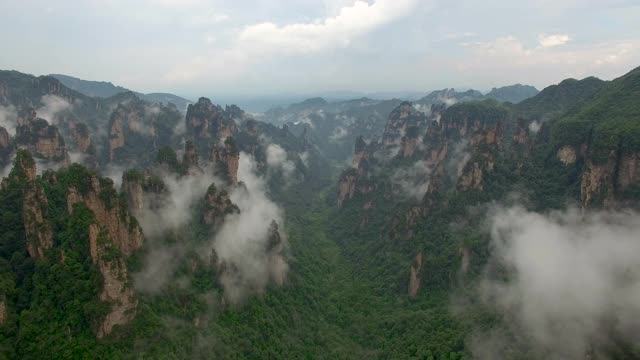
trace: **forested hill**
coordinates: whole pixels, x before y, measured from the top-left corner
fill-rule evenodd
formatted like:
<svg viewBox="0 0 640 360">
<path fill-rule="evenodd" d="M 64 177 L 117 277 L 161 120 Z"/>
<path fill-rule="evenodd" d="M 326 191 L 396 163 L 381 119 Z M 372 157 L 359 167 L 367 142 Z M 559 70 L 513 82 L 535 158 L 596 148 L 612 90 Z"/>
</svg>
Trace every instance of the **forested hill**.
<svg viewBox="0 0 640 360">
<path fill-rule="evenodd" d="M 221 106 L 204 97 L 188 106 L 183 116 L 175 106 L 155 104 L 129 92 L 102 99 L 83 95 L 51 77 L 36 77 L 15 72 L 0 72 L 0 103 L 5 117 L 0 132 L 0 164 L 5 165 L 0 192 L 0 357 L 27 359 L 58 358 L 219 358 L 521 359 L 636 358 L 640 350 L 634 330 L 637 326 L 636 292 L 640 194 L 640 76 L 638 69 L 614 80 L 564 80 L 517 104 L 476 97 L 477 92 L 442 91 L 465 101 L 415 101 L 358 99 L 340 104 L 315 98 L 281 115 L 291 118 L 279 126 L 256 119 L 236 106 Z M 333 116 L 323 112 L 333 106 Z"/>
</svg>

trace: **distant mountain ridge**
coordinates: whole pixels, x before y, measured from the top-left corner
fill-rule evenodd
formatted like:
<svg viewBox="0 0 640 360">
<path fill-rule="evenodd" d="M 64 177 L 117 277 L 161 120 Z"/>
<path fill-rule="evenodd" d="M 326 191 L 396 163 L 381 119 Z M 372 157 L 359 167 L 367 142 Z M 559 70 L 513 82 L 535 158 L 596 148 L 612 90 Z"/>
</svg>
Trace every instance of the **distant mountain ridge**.
<svg viewBox="0 0 640 360">
<path fill-rule="evenodd" d="M 136 92 L 120 86 L 115 85 L 111 82 L 86 80 L 62 74 L 50 74 L 49 76 L 54 77 L 67 87 L 88 96 L 93 97 L 108 98 L 120 93 L 128 92 L 132 92 L 142 99 L 154 103 L 160 103 L 165 104 L 172 103 L 184 113 L 188 105 L 194 102 L 173 94 L 165 93 L 151 93 L 147 94 Z"/>
</svg>

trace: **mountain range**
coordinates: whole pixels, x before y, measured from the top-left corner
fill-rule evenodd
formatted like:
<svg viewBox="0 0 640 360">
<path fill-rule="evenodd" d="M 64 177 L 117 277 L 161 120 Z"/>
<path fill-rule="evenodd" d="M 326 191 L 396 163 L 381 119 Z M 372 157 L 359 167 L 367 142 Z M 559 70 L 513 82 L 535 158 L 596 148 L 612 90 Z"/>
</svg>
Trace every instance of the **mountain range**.
<svg viewBox="0 0 640 360">
<path fill-rule="evenodd" d="M 204 97 L 179 103 L 133 92 L 107 83 L 88 82 L 59 75 L 38 77 L 14 71 L 0 71 L 0 220 L 0 355 L 5 358 L 241 358 L 520 359 L 635 358 L 640 350 L 637 340 L 637 263 L 640 192 L 640 71 L 639 67 L 609 82 L 595 78 L 567 79 L 540 91 L 521 84 L 489 91 L 442 89 L 411 102 L 399 99 L 378 100 L 367 98 L 339 101 L 313 98 L 253 116 L 234 105 L 221 106 Z"/>
</svg>

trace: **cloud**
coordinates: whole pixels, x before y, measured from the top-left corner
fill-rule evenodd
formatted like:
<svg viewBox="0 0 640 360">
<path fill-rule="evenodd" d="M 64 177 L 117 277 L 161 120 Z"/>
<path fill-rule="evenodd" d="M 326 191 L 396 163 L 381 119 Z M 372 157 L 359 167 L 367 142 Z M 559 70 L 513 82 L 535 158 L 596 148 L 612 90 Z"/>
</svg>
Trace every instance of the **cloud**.
<svg viewBox="0 0 640 360">
<path fill-rule="evenodd" d="M 0 106 L 0 126 L 6 129 L 10 136 L 15 136 L 16 132 L 17 120 L 17 113 L 16 108 L 12 105 L 7 106 Z"/>
<path fill-rule="evenodd" d="M 299 23 L 281 26 L 269 22 L 248 26 L 240 34 L 238 38 L 239 43 L 259 53 L 281 52 L 290 53 L 311 53 L 333 48 L 349 46 L 354 39 L 361 35 L 406 15 L 418 4 L 418 0 L 377 0 L 370 4 L 365 1 L 356 1 L 353 5 L 343 7 L 335 17 L 330 17 L 309 23 Z"/>
<path fill-rule="evenodd" d="M 56 125 L 57 123 L 57 119 L 56 115 L 63 111 L 70 110 L 72 106 L 69 102 L 62 98 L 55 95 L 44 95 L 41 99 L 42 106 L 36 110 L 37 116 L 46 120 L 50 123 Z"/>
<path fill-rule="evenodd" d="M 284 216 L 282 209 L 267 197 L 265 180 L 256 175 L 256 164 L 252 157 L 245 153 L 241 153 L 238 175 L 239 180 L 243 182 L 245 186 L 240 186 L 234 189 L 230 195 L 232 202 L 240 208 L 240 214 L 231 214 L 226 217 L 222 227 L 213 239 L 212 245 L 225 270 L 219 274 L 219 280 L 223 287 L 225 298 L 232 303 L 237 303 L 242 301 L 251 294 L 262 294 L 269 283 L 280 285 L 284 283 L 288 270 L 286 259 L 282 254 L 285 239 L 281 244 L 273 244 L 270 231 L 273 221 L 282 227 Z"/>
<path fill-rule="evenodd" d="M 429 189 L 431 169 L 427 165 L 425 161 L 421 160 L 415 163 L 411 166 L 407 168 L 401 168 L 395 171 L 391 177 L 391 183 L 395 186 L 395 190 L 403 196 L 417 200 L 421 200 Z"/>
<path fill-rule="evenodd" d="M 349 134 L 348 130 L 341 126 L 337 126 L 334 130 L 332 134 L 329 138 L 331 142 L 338 142 L 343 139 Z"/>
<path fill-rule="evenodd" d="M 533 134 L 537 134 L 539 131 L 542 125 L 542 124 L 537 121 L 534 121 L 530 123 L 528 127 L 529 131 Z"/>
<path fill-rule="evenodd" d="M 269 144 L 266 149 L 267 161 L 268 166 L 273 170 L 281 172 L 285 179 L 285 180 L 289 179 L 291 175 L 295 172 L 296 167 L 294 162 L 288 159 L 287 152 L 280 146 L 276 144 Z"/>
<path fill-rule="evenodd" d="M 197 26 L 207 26 L 221 23 L 229 20 L 229 16 L 227 14 L 216 12 L 209 12 L 207 13 L 193 16 L 190 20 L 190 24 Z"/>
<path fill-rule="evenodd" d="M 523 78 L 523 73 L 529 74 L 529 82 L 535 85 L 546 86 L 551 83 L 555 83 L 564 78 L 582 78 L 588 76 L 596 75 L 607 78 L 617 77 L 635 67 L 640 56 L 640 39 L 632 39 L 586 44 L 580 44 L 560 46 L 549 46 L 553 44 L 558 44 L 564 39 L 560 36 L 544 41 L 548 46 L 528 46 L 517 37 L 509 35 L 484 42 L 474 42 L 461 44 L 468 50 L 466 56 L 454 64 L 455 70 L 459 73 L 473 74 L 477 81 L 489 83 L 505 83 Z"/>
<path fill-rule="evenodd" d="M 188 224 L 192 217 L 192 208 L 196 202 L 204 198 L 208 188 L 212 183 L 219 182 L 212 174 L 209 169 L 202 174 L 183 176 L 181 177 L 175 174 L 162 174 L 162 179 L 167 188 L 168 192 L 160 195 L 161 199 L 151 199 L 144 205 L 146 210 L 137 216 L 140 223 L 146 236 L 153 238 L 159 238 L 168 231 L 179 229 Z M 157 206 L 158 202 L 162 206 Z"/>
<path fill-rule="evenodd" d="M 205 75 L 214 75 L 218 81 L 232 80 L 243 75 L 257 62 L 276 56 L 305 55 L 340 48 L 348 48 L 357 38 L 409 14 L 419 4 L 419 0 L 377 0 L 370 4 L 361 0 L 357 0 L 352 5 L 342 7 L 337 15 L 305 23 L 297 23 L 281 26 L 269 21 L 246 26 L 230 38 L 228 46 L 216 49 L 205 55 L 197 55 L 169 70 L 163 78 L 170 83 L 192 81 Z M 205 40 L 211 39 L 206 35 Z"/>
<path fill-rule="evenodd" d="M 540 34 L 538 39 L 540 46 L 545 47 L 552 47 L 566 44 L 568 42 L 571 40 L 569 36 L 565 34 L 560 34 L 548 35 Z"/>
<path fill-rule="evenodd" d="M 193 236 L 186 228 L 194 219 L 194 209 L 198 202 L 204 199 L 207 190 L 212 183 L 219 183 L 219 180 L 214 177 L 211 169 L 207 169 L 202 174 L 182 176 L 162 172 L 156 175 L 160 176 L 168 191 L 159 194 L 151 193 L 144 193 L 142 209 L 137 212 L 136 216 L 148 242 L 149 251 L 144 258 L 144 268 L 133 276 L 136 289 L 148 293 L 154 293 L 162 289 L 171 279 L 177 267 L 185 257 L 189 249 L 188 241 L 177 245 L 168 244 L 164 241 L 167 236 L 180 238 Z"/>
<path fill-rule="evenodd" d="M 640 231 L 640 216 L 632 212 L 581 212 L 578 208 L 546 215 L 530 212 L 521 207 L 496 208 L 489 221 L 491 232 L 492 268 L 505 270 L 489 271 L 482 283 L 480 294 L 485 305 L 491 307 L 505 318 L 504 328 L 498 328 L 490 334 L 484 331 L 470 343 L 477 358 L 505 358 L 506 354 L 518 349 L 530 349 L 533 358 L 570 359 L 596 357 L 616 340 L 635 342 L 640 323 L 640 241 L 637 235 Z"/>
</svg>

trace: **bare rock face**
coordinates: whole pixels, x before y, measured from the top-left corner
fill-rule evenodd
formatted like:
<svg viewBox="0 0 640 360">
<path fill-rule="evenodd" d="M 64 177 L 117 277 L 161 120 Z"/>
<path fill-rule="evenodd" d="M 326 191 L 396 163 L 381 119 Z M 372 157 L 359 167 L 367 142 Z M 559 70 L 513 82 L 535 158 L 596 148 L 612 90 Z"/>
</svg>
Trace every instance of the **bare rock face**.
<svg viewBox="0 0 640 360">
<path fill-rule="evenodd" d="M 461 257 L 461 269 L 460 269 L 463 274 L 467 273 L 469 269 L 471 258 L 471 251 L 468 246 L 462 246 L 459 251 L 459 253 Z"/>
<path fill-rule="evenodd" d="M 95 224 L 90 224 L 89 231 L 90 251 L 93 263 L 97 266 L 103 277 L 103 288 L 99 296 L 99 300 L 110 303 L 110 311 L 100 323 L 96 332 L 97 337 L 100 338 L 111 333 L 115 325 L 125 325 L 134 318 L 137 302 L 132 289 L 127 282 L 128 275 L 126 265 L 122 257 L 115 257 L 110 255 L 110 247 L 115 245 L 106 239 L 109 236 L 107 230 Z"/>
<path fill-rule="evenodd" d="M 124 118 L 123 110 L 119 109 L 112 115 L 109 132 L 109 161 L 115 161 L 117 156 L 116 152 L 121 148 L 124 147 L 125 141 L 125 137 L 123 127 L 123 116 Z"/>
<path fill-rule="evenodd" d="M 519 145 L 528 145 L 530 141 L 529 135 L 529 131 L 528 127 L 523 124 L 519 124 L 513 136 L 513 143 Z"/>
<path fill-rule="evenodd" d="M 51 161 L 62 162 L 68 162 L 68 155 L 64 140 L 60 134 L 57 127 L 49 124 L 45 119 L 35 118 L 35 112 L 31 110 L 19 114 L 18 121 L 18 125 L 16 129 L 16 145 L 20 148 L 27 149 L 36 157 Z"/>
<path fill-rule="evenodd" d="M 353 171 L 349 171 L 341 175 L 338 185 L 338 195 L 337 204 L 340 209 L 346 200 L 354 197 L 356 187 L 357 175 Z"/>
<path fill-rule="evenodd" d="M 586 208 L 596 204 L 601 204 L 607 207 L 612 206 L 615 200 L 614 197 L 615 191 L 614 186 L 614 180 L 616 165 L 616 153 L 612 151 L 610 155 L 609 161 L 603 164 L 595 164 L 592 160 L 588 159 L 585 164 L 585 169 L 582 175 L 581 186 L 581 200 L 582 206 Z"/>
<path fill-rule="evenodd" d="M 239 161 L 240 155 L 233 139 L 234 138 L 228 137 L 225 141 L 224 145 L 220 147 L 213 146 L 210 155 L 210 161 L 219 169 L 220 169 L 225 176 L 227 181 L 233 186 L 237 186 L 238 182 L 238 177 Z"/>
<path fill-rule="evenodd" d="M 198 156 L 195 145 L 192 141 L 187 141 L 185 145 L 185 151 L 183 156 L 182 165 L 186 169 L 187 173 L 193 175 L 202 174 L 203 170 L 199 167 L 198 160 Z"/>
<path fill-rule="evenodd" d="M 8 313 L 5 299 L 3 297 L 1 301 L 0 299 L 0 325 L 4 324 L 7 321 Z"/>
<path fill-rule="evenodd" d="M 238 129 L 234 119 L 238 117 L 244 117 L 244 113 L 237 106 L 228 106 L 224 109 L 218 105 L 214 105 L 209 99 L 203 97 L 199 99 L 197 103 L 188 106 L 186 118 L 186 123 L 187 135 L 192 138 L 197 140 L 210 138 L 219 139 L 224 139 L 237 133 Z"/>
<path fill-rule="evenodd" d="M 267 255 L 267 260 L 269 264 L 268 268 L 270 272 L 270 280 L 278 286 L 282 286 L 286 279 L 286 271 L 283 271 L 286 266 L 286 259 L 284 253 L 284 241 L 278 229 L 278 224 L 274 221 L 272 221 L 269 228 L 268 233 L 267 247 L 266 251 Z"/>
<path fill-rule="evenodd" d="M 415 299 L 421 286 L 421 282 L 423 267 L 424 266 L 423 261 L 423 255 L 421 251 L 415 257 L 410 269 L 410 276 L 408 290 L 408 294 L 410 298 Z"/>
<path fill-rule="evenodd" d="M 12 156 L 14 152 L 14 148 L 11 137 L 8 132 L 5 128 L 0 126 L 0 169 L 10 164 Z"/>
<path fill-rule="evenodd" d="M 462 191 L 475 190 L 483 190 L 483 170 L 481 166 L 478 162 L 474 162 L 467 165 L 459 179 L 458 184 L 458 189 Z"/>
<path fill-rule="evenodd" d="M 393 110 L 389 116 L 389 118 L 384 130 L 382 140 L 384 146 L 389 147 L 398 145 L 403 137 L 406 135 L 409 128 L 414 127 L 426 120 L 423 114 L 419 112 L 408 102 L 404 102 L 400 106 Z"/>
<path fill-rule="evenodd" d="M 355 168 L 358 168 L 360 164 L 363 159 L 368 159 L 369 153 L 367 150 L 367 144 L 362 136 L 359 136 L 356 140 L 353 158 L 352 163 Z"/>
<path fill-rule="evenodd" d="M 69 122 L 69 131 L 77 149 L 78 150 L 83 153 L 88 153 L 92 144 L 89 130 L 86 124 L 78 122 Z"/>
<path fill-rule="evenodd" d="M 0 127 L 0 151 L 1 151 L 8 148 L 10 144 L 10 139 L 9 135 L 7 131 L 4 127 Z"/>
<path fill-rule="evenodd" d="M 231 202 L 229 195 L 226 191 L 217 189 L 214 183 L 208 189 L 205 199 L 205 209 L 203 215 L 203 222 L 209 225 L 221 225 L 223 222 L 225 217 L 230 214 L 236 214 L 240 212 L 239 208 Z"/>
<path fill-rule="evenodd" d="M 569 145 L 565 145 L 558 150 L 557 155 L 558 160 L 564 164 L 565 165 L 570 165 L 574 164 L 577 160 L 578 159 L 578 155 L 576 150 L 575 147 Z"/>
<path fill-rule="evenodd" d="M 50 223 L 47 219 L 47 214 L 48 202 L 42 186 L 32 182 L 27 185 L 24 193 L 23 214 L 23 218 L 25 229 L 25 233 L 27 240 L 27 250 L 31 257 L 36 258 L 44 258 L 46 250 L 52 248 L 53 244 L 53 234 Z"/>
<path fill-rule="evenodd" d="M 82 203 L 90 210 L 94 213 L 97 223 L 106 230 L 108 236 L 116 247 L 125 255 L 130 255 L 142 246 L 143 241 L 143 237 L 141 229 L 137 223 L 126 210 L 126 207 L 120 204 L 120 200 L 113 187 L 113 182 L 108 179 L 100 179 L 93 174 L 89 180 L 88 178 L 89 188 L 82 192 L 77 188 L 72 186 L 69 190 L 67 197 L 68 212 L 72 213 L 74 204 Z"/>
<path fill-rule="evenodd" d="M 640 154 L 635 153 L 633 154 L 625 154 L 621 156 L 619 163 L 617 183 L 617 188 L 619 192 L 623 193 L 627 190 L 633 186 L 638 186 L 640 183 Z"/>
<path fill-rule="evenodd" d="M 36 183 L 36 167 L 35 162 L 31 156 L 25 151 L 19 151 L 16 157 L 15 165 L 19 169 L 13 174 L 24 174 L 25 186 L 23 190 L 23 196 L 22 215 L 27 243 L 27 251 L 32 258 L 40 259 L 44 258 L 46 251 L 52 248 L 53 244 L 53 234 L 51 225 L 47 218 L 48 206 L 48 201 L 44 190 L 40 184 Z"/>
<path fill-rule="evenodd" d="M 401 148 L 400 152 L 403 158 L 407 158 L 412 157 L 416 150 L 418 143 L 418 139 L 416 138 L 411 138 L 406 136 L 402 138 L 401 143 Z"/>
<path fill-rule="evenodd" d="M 168 191 L 166 185 L 161 178 L 148 171 L 141 172 L 136 170 L 130 170 L 123 173 L 122 186 L 122 191 L 124 194 L 128 205 L 128 209 L 136 216 L 140 215 L 141 211 L 145 208 L 152 210 L 156 210 L 161 208 L 166 205 L 166 195 Z"/>
<path fill-rule="evenodd" d="M 125 195 L 130 210 L 135 214 L 139 213 L 143 208 L 143 185 L 144 179 L 142 173 L 135 171 L 129 171 L 123 174 L 122 190 Z"/>
</svg>

